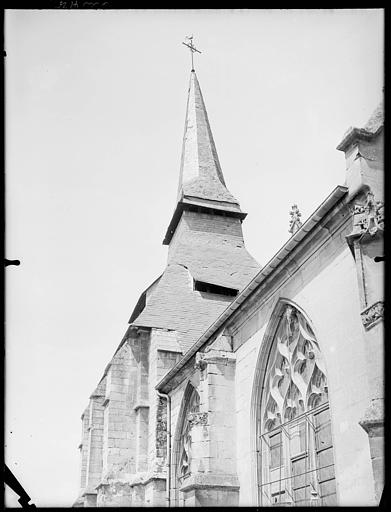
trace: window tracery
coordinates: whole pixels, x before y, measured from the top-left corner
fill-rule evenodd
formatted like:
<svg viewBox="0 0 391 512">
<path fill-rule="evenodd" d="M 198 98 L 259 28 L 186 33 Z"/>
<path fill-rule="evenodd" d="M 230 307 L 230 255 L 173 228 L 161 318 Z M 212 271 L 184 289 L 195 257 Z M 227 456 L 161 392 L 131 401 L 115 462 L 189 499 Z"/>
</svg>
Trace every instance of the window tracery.
<svg viewBox="0 0 391 512">
<path fill-rule="evenodd" d="M 318 344 L 311 328 L 303 316 L 292 306 L 288 305 L 276 333 L 274 346 L 272 350 L 269 366 L 265 381 L 267 402 L 264 413 L 263 422 L 264 429 L 269 430 L 282 423 L 291 420 L 326 401 L 328 397 L 328 392 L 325 367 Z"/>
<path fill-rule="evenodd" d="M 303 315 L 291 305 L 285 305 L 283 313 L 273 339 L 265 374 L 259 412 L 261 478 L 259 484 L 261 505 L 319 506 L 335 504 L 336 493 L 331 426 L 328 404 L 328 389 L 325 365 L 317 340 L 311 327 Z"/>
</svg>

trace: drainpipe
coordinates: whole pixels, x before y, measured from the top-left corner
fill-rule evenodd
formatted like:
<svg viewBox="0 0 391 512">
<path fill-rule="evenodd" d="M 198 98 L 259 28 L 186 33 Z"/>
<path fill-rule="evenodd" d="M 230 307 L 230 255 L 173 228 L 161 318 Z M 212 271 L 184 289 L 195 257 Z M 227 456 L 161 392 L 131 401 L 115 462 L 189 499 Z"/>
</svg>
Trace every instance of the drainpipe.
<svg viewBox="0 0 391 512">
<path fill-rule="evenodd" d="M 166 480 L 167 506 L 170 507 L 171 505 L 171 496 L 170 492 L 171 488 L 171 397 L 167 394 L 161 393 L 157 391 L 158 396 L 165 399 L 167 402 L 167 462 L 167 475 Z"/>
</svg>

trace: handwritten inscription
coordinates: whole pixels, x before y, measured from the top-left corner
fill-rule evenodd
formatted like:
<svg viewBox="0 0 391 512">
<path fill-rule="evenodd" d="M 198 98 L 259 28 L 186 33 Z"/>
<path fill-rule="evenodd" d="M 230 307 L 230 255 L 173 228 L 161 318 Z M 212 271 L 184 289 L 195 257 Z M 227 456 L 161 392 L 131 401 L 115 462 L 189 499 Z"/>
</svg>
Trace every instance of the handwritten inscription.
<svg viewBox="0 0 391 512">
<path fill-rule="evenodd" d="M 110 8 L 110 2 L 106 1 L 89 1 L 67 0 L 60 0 L 58 4 L 57 8 L 68 9 L 89 8 L 93 9 L 104 8 Z"/>
</svg>

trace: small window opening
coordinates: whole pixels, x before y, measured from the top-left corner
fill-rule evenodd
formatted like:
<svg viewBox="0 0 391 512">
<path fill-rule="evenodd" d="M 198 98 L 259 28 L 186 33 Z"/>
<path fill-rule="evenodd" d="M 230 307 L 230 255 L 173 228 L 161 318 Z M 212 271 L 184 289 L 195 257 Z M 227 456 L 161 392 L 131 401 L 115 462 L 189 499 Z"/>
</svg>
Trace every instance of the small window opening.
<svg viewBox="0 0 391 512">
<path fill-rule="evenodd" d="M 239 292 L 238 290 L 205 282 L 198 281 L 194 280 L 194 290 L 198 291 L 203 292 L 222 295 L 235 297 Z"/>
</svg>

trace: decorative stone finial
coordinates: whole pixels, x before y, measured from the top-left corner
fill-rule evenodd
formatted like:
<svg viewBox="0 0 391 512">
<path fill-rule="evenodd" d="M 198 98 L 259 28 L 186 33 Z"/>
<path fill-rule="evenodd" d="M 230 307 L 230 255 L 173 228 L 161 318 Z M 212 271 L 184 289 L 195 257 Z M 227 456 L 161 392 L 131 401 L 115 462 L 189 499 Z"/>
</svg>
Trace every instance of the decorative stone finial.
<svg viewBox="0 0 391 512">
<path fill-rule="evenodd" d="M 291 220 L 290 218 L 289 228 L 289 232 L 293 234 L 297 232 L 300 228 L 302 225 L 301 219 L 300 221 L 301 214 L 296 204 L 293 204 L 290 212 Z"/>
</svg>

